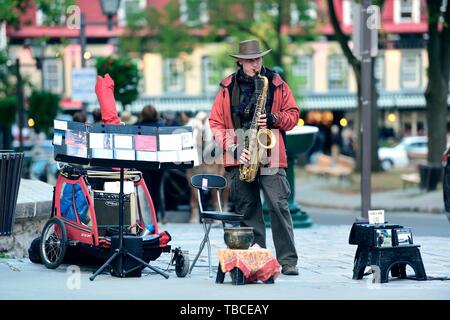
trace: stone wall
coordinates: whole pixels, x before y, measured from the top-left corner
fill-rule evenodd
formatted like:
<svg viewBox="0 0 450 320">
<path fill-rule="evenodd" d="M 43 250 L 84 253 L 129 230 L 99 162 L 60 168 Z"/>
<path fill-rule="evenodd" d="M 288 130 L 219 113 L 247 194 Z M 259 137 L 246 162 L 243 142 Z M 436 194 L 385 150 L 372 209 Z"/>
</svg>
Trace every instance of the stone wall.
<svg viewBox="0 0 450 320">
<path fill-rule="evenodd" d="M 21 258 L 28 257 L 28 249 L 31 244 L 32 240 L 40 235 L 45 224 L 48 220 L 48 217 L 35 217 L 31 218 L 26 218 L 16 219 L 14 226 L 12 236 L 0 237 L 0 252 L 4 252 L 8 257 L 15 258 Z"/>
<path fill-rule="evenodd" d="M 33 239 L 40 235 L 45 224 L 50 217 L 51 211 L 53 192 L 53 186 L 43 182 L 35 180 L 21 179 L 15 214 L 15 222 L 11 236 L 4 236 L 0 237 L 0 251 L 13 258 L 19 258 L 28 257 L 28 249 Z"/>
</svg>

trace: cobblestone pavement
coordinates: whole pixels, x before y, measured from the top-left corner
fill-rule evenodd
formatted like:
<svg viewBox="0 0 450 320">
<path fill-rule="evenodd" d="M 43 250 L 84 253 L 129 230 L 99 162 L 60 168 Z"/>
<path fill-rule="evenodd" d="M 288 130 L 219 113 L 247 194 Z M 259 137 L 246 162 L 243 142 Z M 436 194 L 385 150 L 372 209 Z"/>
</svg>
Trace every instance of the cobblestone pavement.
<svg viewBox="0 0 450 320">
<path fill-rule="evenodd" d="M 170 278 L 166 280 L 161 275 L 144 270 L 142 278 L 118 278 L 102 273 L 93 282 L 88 279 L 93 270 L 88 268 L 82 268 L 78 279 L 65 264 L 54 270 L 49 270 L 41 265 L 33 264 L 26 259 L 0 259 L 0 299 L 125 299 L 212 300 L 259 300 L 272 299 L 276 300 L 325 299 L 387 299 L 450 299 L 450 282 L 437 279 L 450 277 L 450 239 L 437 237 L 415 237 L 415 243 L 421 245 L 421 252 L 427 275 L 435 280 L 425 281 L 392 278 L 386 284 L 372 283 L 370 275 L 361 280 L 352 280 L 353 258 L 357 247 L 348 244 L 348 237 L 351 226 L 315 226 L 309 229 L 295 229 L 295 237 L 299 258 L 300 276 L 288 276 L 280 275 L 273 284 L 258 283 L 241 286 L 231 286 L 231 279 L 227 273 L 224 284 L 215 284 L 215 274 L 217 263 L 217 249 L 225 247 L 221 225 L 216 225 L 211 231 L 212 260 L 214 265 L 212 278 L 208 276 L 206 247 L 191 275 L 184 278 L 177 278 L 171 266 L 169 272 Z M 167 230 L 172 236 L 171 246 L 188 250 L 191 262 L 197 251 L 203 235 L 202 225 L 176 224 L 160 225 L 160 230 Z M 170 254 L 164 254 L 150 265 L 166 269 L 170 260 Z M 269 249 L 274 252 L 270 230 L 267 231 Z"/>
</svg>

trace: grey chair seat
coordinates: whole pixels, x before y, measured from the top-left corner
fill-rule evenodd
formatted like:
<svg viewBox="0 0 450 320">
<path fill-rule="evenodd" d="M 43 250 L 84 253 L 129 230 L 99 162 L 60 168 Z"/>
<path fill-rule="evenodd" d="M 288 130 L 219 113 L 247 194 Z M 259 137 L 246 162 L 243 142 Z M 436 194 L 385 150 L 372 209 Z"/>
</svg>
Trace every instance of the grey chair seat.
<svg viewBox="0 0 450 320">
<path fill-rule="evenodd" d="M 205 212 L 201 212 L 201 218 L 217 220 L 227 222 L 238 222 L 243 219 L 243 215 L 232 213 L 234 212 L 227 212 L 207 211 L 203 211 Z"/>
</svg>

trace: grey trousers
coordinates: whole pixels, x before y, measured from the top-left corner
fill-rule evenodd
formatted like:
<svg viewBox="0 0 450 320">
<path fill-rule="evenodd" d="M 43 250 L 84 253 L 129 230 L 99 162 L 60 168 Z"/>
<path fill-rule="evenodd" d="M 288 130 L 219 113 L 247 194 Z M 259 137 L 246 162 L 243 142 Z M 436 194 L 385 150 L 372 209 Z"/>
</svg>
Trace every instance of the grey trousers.
<svg viewBox="0 0 450 320">
<path fill-rule="evenodd" d="M 288 264 L 293 265 L 297 264 L 298 258 L 295 247 L 292 218 L 288 206 L 288 198 L 290 194 L 290 187 L 286 176 L 286 172 L 283 168 L 265 169 L 265 175 L 258 174 L 257 178 L 251 183 L 239 180 L 239 167 L 229 167 L 227 170 L 231 177 L 231 198 L 235 205 L 235 212 L 241 214 L 245 215 L 240 225 L 254 228 L 255 242 L 261 247 L 266 248 L 266 233 L 260 195 L 261 188 L 268 205 L 272 228 L 273 241 L 275 246 L 277 260 L 282 265 Z M 267 169 L 272 171 L 268 174 Z"/>
</svg>

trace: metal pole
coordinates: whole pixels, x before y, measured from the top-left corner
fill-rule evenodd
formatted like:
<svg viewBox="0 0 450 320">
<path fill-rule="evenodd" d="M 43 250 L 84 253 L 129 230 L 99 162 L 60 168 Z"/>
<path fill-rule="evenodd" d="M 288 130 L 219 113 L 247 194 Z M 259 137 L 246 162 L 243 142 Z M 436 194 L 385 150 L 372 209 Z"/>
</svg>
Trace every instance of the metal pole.
<svg viewBox="0 0 450 320">
<path fill-rule="evenodd" d="M 37 67 L 38 69 L 41 73 L 41 88 L 42 90 L 46 90 L 45 84 L 44 71 L 45 57 L 41 57 L 43 58 L 37 58 L 36 61 Z"/>
<path fill-rule="evenodd" d="M 81 57 L 81 67 L 84 68 L 86 67 L 86 63 L 84 57 L 86 49 L 86 21 L 85 14 L 83 13 L 81 13 L 80 18 L 80 37 Z"/>
<path fill-rule="evenodd" d="M 363 10 L 361 22 L 362 41 L 361 64 L 361 91 L 362 95 L 361 99 L 362 111 L 361 109 L 362 117 L 361 129 L 362 141 L 362 161 L 361 184 L 361 202 L 362 218 L 368 218 L 368 211 L 371 207 L 371 117 L 372 99 L 371 91 L 372 87 L 371 82 L 371 57 L 370 53 L 371 41 L 371 33 L 367 25 L 368 17 L 367 9 L 370 4 L 370 0 L 363 0 L 362 10 Z"/>
<path fill-rule="evenodd" d="M 19 129 L 19 152 L 23 152 L 24 148 L 23 147 L 23 135 L 22 130 L 23 132 L 24 114 L 24 106 L 22 84 L 22 80 L 20 70 L 20 59 L 16 57 L 16 65 L 15 63 L 16 71 L 16 78 L 17 84 L 16 84 L 18 108 L 19 114 L 19 121 L 18 125 Z"/>
<path fill-rule="evenodd" d="M 113 17 L 112 15 L 108 15 L 107 18 L 107 23 L 108 31 L 112 31 L 113 29 Z"/>
<path fill-rule="evenodd" d="M 86 21 L 85 14 L 81 12 L 80 17 L 80 39 L 81 59 L 81 67 L 84 68 L 86 67 L 86 62 L 84 57 L 86 49 Z M 82 110 L 85 115 L 87 112 L 87 103 L 84 101 L 82 101 Z"/>
</svg>

